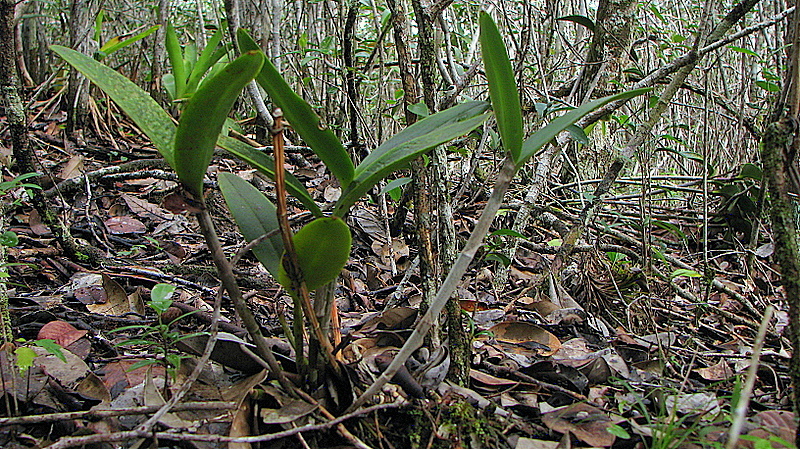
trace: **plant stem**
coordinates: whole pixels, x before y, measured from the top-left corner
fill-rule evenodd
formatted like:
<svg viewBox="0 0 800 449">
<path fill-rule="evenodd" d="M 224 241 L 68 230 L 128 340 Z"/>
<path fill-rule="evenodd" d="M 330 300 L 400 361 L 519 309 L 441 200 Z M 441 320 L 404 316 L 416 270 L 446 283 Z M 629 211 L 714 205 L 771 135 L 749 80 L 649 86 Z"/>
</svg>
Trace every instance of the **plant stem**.
<svg viewBox="0 0 800 449">
<path fill-rule="evenodd" d="M 363 404 L 382 388 L 397 372 L 412 353 L 420 347 L 426 334 L 433 325 L 481 246 L 482 242 L 502 204 L 503 197 L 518 169 L 510 159 L 506 159 L 495 183 L 494 190 L 462 251 L 438 291 L 428 310 L 420 319 L 411 335 L 388 367 L 375 381 L 353 404 L 347 411 L 352 411 Z"/>
<path fill-rule="evenodd" d="M 294 394 L 294 387 L 285 376 L 272 350 L 265 339 L 257 322 L 248 307 L 235 278 L 232 267 L 225 256 L 220 242 L 217 235 L 208 209 L 203 204 L 198 216 L 201 231 L 208 246 L 217 269 L 222 283 L 233 303 L 237 313 L 255 344 L 259 355 L 265 360 L 273 374 L 287 393 Z"/>
<path fill-rule="evenodd" d="M 302 320 L 302 313 L 297 308 L 298 302 L 301 306 L 302 311 L 306 316 L 312 329 L 316 342 L 322 350 L 329 367 L 337 376 L 341 375 L 340 368 L 333 355 L 333 348 L 329 339 L 322 331 L 310 300 L 310 296 L 304 280 L 294 247 L 291 230 L 288 219 L 285 184 L 283 134 L 282 114 L 280 110 L 276 110 L 273 114 L 274 118 L 274 125 L 272 129 L 275 166 L 276 202 L 276 212 L 283 242 L 286 259 L 282 261 L 289 277 L 292 281 L 293 287 L 290 292 L 295 304 L 295 312 L 296 321 L 299 313 Z M 297 360 L 302 360 L 302 332 L 296 332 L 295 337 Z"/>
</svg>

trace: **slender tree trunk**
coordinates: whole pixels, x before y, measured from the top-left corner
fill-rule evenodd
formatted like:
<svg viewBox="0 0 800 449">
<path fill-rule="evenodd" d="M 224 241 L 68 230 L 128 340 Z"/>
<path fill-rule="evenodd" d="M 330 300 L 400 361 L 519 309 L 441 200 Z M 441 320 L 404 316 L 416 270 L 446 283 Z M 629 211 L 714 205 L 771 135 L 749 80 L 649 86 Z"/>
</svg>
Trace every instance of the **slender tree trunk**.
<svg viewBox="0 0 800 449">
<path fill-rule="evenodd" d="M 17 60 L 17 64 L 21 78 L 25 87 L 34 87 L 34 82 L 28 70 L 23 50 L 22 22 L 22 18 L 26 11 L 29 5 L 28 1 L 22 1 L 17 4 L 15 9 L 14 24 L 14 29 L 15 47 Z"/>
<path fill-rule="evenodd" d="M 76 70 L 72 70 L 69 78 L 67 96 L 67 132 L 77 137 L 79 132 L 85 131 L 90 122 L 89 97 L 89 81 Z M 94 0 L 72 0 L 71 4 L 69 24 L 70 40 L 70 47 L 86 55 L 91 55 L 91 42 L 90 35 L 95 6 Z"/>
<path fill-rule="evenodd" d="M 158 0 L 157 6 L 155 10 L 155 14 L 156 24 L 160 26 L 153 36 L 153 57 L 151 71 L 151 82 L 150 95 L 160 104 L 165 104 L 168 100 L 166 93 L 163 88 L 162 81 L 164 73 L 164 65 L 166 49 L 165 44 L 166 29 L 170 12 L 170 0 Z"/>
<path fill-rule="evenodd" d="M 449 176 L 446 152 L 444 146 L 437 146 L 431 154 L 431 163 L 427 170 L 433 199 L 432 204 L 437 205 L 432 212 L 437 219 L 436 237 L 433 241 L 433 250 L 439 257 L 431 261 L 434 277 L 431 290 L 424 296 L 425 304 L 429 304 L 440 287 L 442 275 L 448 271 L 457 257 L 455 239 L 455 228 L 448 184 Z M 412 0 L 418 30 L 420 70 L 422 86 L 423 100 L 431 113 L 436 112 L 436 100 L 435 96 L 437 65 L 436 43 L 434 36 L 435 17 L 431 16 L 419 0 Z M 461 385 L 467 381 L 469 372 L 470 350 L 464 329 L 461 307 L 457 297 L 453 296 L 448 301 L 446 318 L 446 334 L 435 327 L 432 341 L 439 345 L 445 337 L 449 340 L 448 347 L 450 351 L 451 363 L 448 375 L 451 380 Z"/>
<path fill-rule="evenodd" d="M 800 16 L 796 9 L 788 28 L 787 42 L 789 46 L 787 62 L 789 69 L 783 84 L 784 88 L 774 107 L 770 123 L 765 127 L 761 154 L 771 202 L 770 215 L 775 243 L 774 262 L 780 267 L 785 298 L 789 307 L 790 333 L 789 337 L 792 344 L 792 356 L 790 362 L 790 376 L 795 393 L 793 397 L 795 418 L 796 423 L 800 417 L 800 376 L 800 245 L 796 220 L 798 204 L 796 199 L 792 199 L 789 193 L 800 194 L 800 167 L 798 157 L 800 150 L 800 133 L 798 133 L 798 114 L 800 114 L 800 55 Z M 795 435 L 795 443 L 800 446 L 800 427 Z M 800 7 L 800 1 L 795 1 L 796 7 Z"/>
</svg>

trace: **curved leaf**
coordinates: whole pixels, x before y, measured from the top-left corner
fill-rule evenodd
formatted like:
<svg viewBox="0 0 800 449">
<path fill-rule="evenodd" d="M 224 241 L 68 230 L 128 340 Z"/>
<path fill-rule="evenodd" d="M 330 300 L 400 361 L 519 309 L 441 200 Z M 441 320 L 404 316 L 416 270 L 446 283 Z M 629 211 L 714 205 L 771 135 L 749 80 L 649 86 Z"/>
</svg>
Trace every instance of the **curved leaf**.
<svg viewBox="0 0 800 449">
<path fill-rule="evenodd" d="M 157 30 L 161 25 L 154 25 L 146 30 L 131 37 L 121 40 L 119 36 L 112 38 L 101 47 L 98 51 L 99 57 L 100 61 L 114 52 L 132 44 L 148 36 Z"/>
<path fill-rule="evenodd" d="M 350 230 L 346 223 L 338 217 L 322 217 L 308 223 L 293 236 L 293 244 L 306 286 L 310 290 L 314 290 L 336 279 L 349 258 L 352 241 Z M 281 263 L 279 270 L 278 281 L 287 289 L 292 290 L 292 282 Z"/>
<path fill-rule="evenodd" d="M 175 163 L 173 143 L 176 128 L 170 117 L 149 94 L 121 74 L 90 57 L 68 48 L 60 46 L 50 46 L 52 50 L 84 75 L 117 103 L 120 107 L 149 138 L 171 167 L 175 168 Z"/>
<path fill-rule="evenodd" d="M 186 189 L 198 198 L 202 196 L 202 182 L 224 123 L 231 108 L 243 88 L 259 71 L 265 59 L 261 52 L 247 52 L 226 66 L 220 73 L 205 81 L 188 102 L 180 120 L 175 136 L 175 171 Z"/>
<path fill-rule="evenodd" d="M 570 15 L 566 16 L 560 17 L 555 20 L 564 21 L 568 21 L 576 23 L 581 25 L 585 27 L 591 31 L 595 31 L 595 25 L 593 21 L 588 17 L 581 15 Z"/>
<path fill-rule="evenodd" d="M 237 176 L 229 173 L 220 173 L 218 177 L 219 186 L 234 219 L 245 239 L 249 242 L 269 233 L 279 229 L 275 206 L 265 195 L 249 183 Z M 253 247 L 253 253 L 275 279 L 278 275 L 281 259 L 284 250 L 281 235 L 278 233 Z"/>
<path fill-rule="evenodd" d="M 334 208 L 334 215 L 344 216 L 352 205 L 378 182 L 392 172 L 400 168 L 405 164 L 436 146 L 463 135 L 474 129 L 486 120 L 488 115 L 483 113 L 488 109 L 488 103 L 477 101 L 460 104 L 420 120 L 392 137 L 370 153 L 356 168 L 353 182 L 341 195 Z"/>
<path fill-rule="evenodd" d="M 321 122 L 319 117 L 306 102 L 293 91 L 270 61 L 267 60 L 260 72 L 256 77 L 257 82 L 266 90 L 272 100 L 282 111 L 284 116 L 292 127 L 313 150 L 338 180 L 343 188 L 347 187 L 353 179 L 354 173 L 354 168 L 352 160 L 340 141 L 330 129 Z M 242 52 L 260 50 L 260 48 L 244 29 L 239 29 L 237 36 Z"/>
<path fill-rule="evenodd" d="M 505 45 L 495 23 L 489 14 L 481 11 L 480 18 L 480 33 L 481 51 L 489 87 L 489 94 L 496 117 L 500 136 L 504 147 L 511 155 L 514 160 L 518 158 L 521 151 L 524 133 L 519 95 L 513 71 Z"/>
<path fill-rule="evenodd" d="M 652 88 L 643 88 L 629 91 L 614 95 L 601 98 L 584 104 L 551 121 L 545 127 L 534 133 L 523 143 L 522 150 L 519 158 L 514 159 L 514 163 L 518 168 L 522 165 L 540 149 L 554 138 L 561 132 L 590 112 L 604 105 L 613 101 L 631 98 L 649 92 Z"/>
<path fill-rule="evenodd" d="M 273 159 L 264 153 L 245 143 L 228 136 L 220 135 L 217 145 L 249 164 L 265 175 L 274 180 L 274 170 L 275 164 Z M 306 189 L 291 173 L 285 171 L 285 182 L 287 191 L 305 205 L 314 216 L 319 217 L 323 215 L 319 207 L 315 202 Z"/>
</svg>

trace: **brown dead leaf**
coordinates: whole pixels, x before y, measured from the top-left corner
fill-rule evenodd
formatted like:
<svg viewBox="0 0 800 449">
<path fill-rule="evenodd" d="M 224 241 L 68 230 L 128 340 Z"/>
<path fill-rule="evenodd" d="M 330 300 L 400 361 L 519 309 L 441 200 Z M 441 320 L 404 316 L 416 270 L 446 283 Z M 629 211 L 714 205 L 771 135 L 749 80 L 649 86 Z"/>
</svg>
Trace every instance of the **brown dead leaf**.
<svg viewBox="0 0 800 449">
<path fill-rule="evenodd" d="M 112 217 L 104 222 L 110 233 L 115 235 L 124 234 L 138 234 L 145 233 L 147 229 L 146 225 L 134 217 L 126 216 L 119 216 L 115 217 Z"/>
<path fill-rule="evenodd" d="M 498 324 L 489 329 L 499 342 L 513 343 L 535 351 L 543 356 L 550 356 L 557 352 L 561 347 L 561 343 L 556 336 L 537 325 L 527 322 L 507 321 Z"/>
<path fill-rule="evenodd" d="M 582 441 L 592 446 L 603 447 L 609 447 L 613 445 L 616 437 L 607 431 L 610 426 L 625 421 L 620 417 L 611 417 L 601 410 L 585 403 L 576 403 L 542 415 L 542 422 L 552 430 L 564 434 L 570 432 Z"/>
<path fill-rule="evenodd" d="M 768 439 L 772 436 L 776 436 L 790 443 L 794 441 L 797 427 L 793 413 L 789 411 L 771 410 L 767 410 L 758 413 L 754 418 L 755 423 L 760 427 L 749 432 L 747 435 L 758 438 Z M 741 440 L 738 443 L 741 448 L 754 448 L 754 442 Z M 774 448 L 783 448 L 792 446 L 786 446 L 774 441 L 771 446 Z"/>
<path fill-rule="evenodd" d="M 120 315 L 136 310 L 132 310 L 128 300 L 128 296 L 123 288 L 106 274 L 102 274 L 102 288 L 104 292 L 105 299 L 104 303 L 87 304 L 87 307 L 91 312 L 106 315 Z"/>
<path fill-rule="evenodd" d="M 59 173 L 58 177 L 64 180 L 81 176 L 84 171 L 83 156 L 78 154 L 73 156 L 69 161 L 62 169 Z"/>
<path fill-rule="evenodd" d="M 65 348 L 87 334 L 88 330 L 80 330 L 65 321 L 55 320 L 44 325 L 40 330 L 37 337 L 39 339 L 51 339 L 56 342 L 59 346 Z"/>
<path fill-rule="evenodd" d="M 702 378 L 711 381 L 723 381 L 731 378 L 736 375 L 732 369 L 724 359 L 721 359 L 717 364 L 704 368 L 700 368 L 695 370 Z"/>
<path fill-rule="evenodd" d="M 139 217 L 145 218 L 157 222 L 161 222 L 167 219 L 171 218 L 172 214 L 168 211 L 155 204 L 147 202 L 148 201 L 123 193 L 122 198 L 130 210 Z"/>
<path fill-rule="evenodd" d="M 47 226 L 42 223 L 41 218 L 38 212 L 33 208 L 28 215 L 28 224 L 32 232 L 38 236 L 43 236 L 51 234 L 51 232 Z"/>
</svg>

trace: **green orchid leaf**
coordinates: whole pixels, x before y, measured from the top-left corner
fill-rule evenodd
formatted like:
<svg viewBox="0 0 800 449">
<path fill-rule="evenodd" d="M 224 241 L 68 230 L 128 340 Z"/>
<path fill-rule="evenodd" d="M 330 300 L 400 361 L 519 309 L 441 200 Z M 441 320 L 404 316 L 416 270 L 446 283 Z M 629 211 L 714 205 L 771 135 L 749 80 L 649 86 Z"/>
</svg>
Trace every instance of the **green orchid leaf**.
<svg viewBox="0 0 800 449">
<path fill-rule="evenodd" d="M 99 60 L 103 59 L 114 52 L 132 44 L 148 36 L 157 30 L 161 25 L 155 25 L 140 33 L 126 39 L 123 39 L 119 36 L 113 38 L 108 41 L 98 50 Z"/>
<path fill-rule="evenodd" d="M 186 93 L 192 93 L 196 90 L 204 74 L 218 61 L 227 54 L 227 50 L 226 46 L 219 46 L 224 35 L 223 28 L 219 28 L 209 39 L 200 55 L 189 76 L 186 85 Z"/>
<path fill-rule="evenodd" d="M 422 119 L 393 136 L 369 154 L 356 168 L 353 182 L 342 193 L 334 208 L 334 215 L 344 216 L 352 205 L 382 179 L 405 164 L 436 146 L 468 133 L 485 121 L 489 117 L 485 112 L 488 108 L 488 103 L 477 101 L 460 104 Z"/>
<path fill-rule="evenodd" d="M 275 206 L 266 196 L 252 185 L 238 176 L 228 173 L 219 173 L 218 180 L 221 191 L 236 223 L 245 238 L 249 242 L 279 229 Z M 278 232 L 274 235 L 253 247 L 253 252 L 259 260 L 275 279 L 278 275 L 281 259 L 284 250 L 281 236 Z"/>
<path fill-rule="evenodd" d="M 222 128 L 233 104 L 243 88 L 260 70 L 264 62 L 264 55 L 259 52 L 247 52 L 226 66 L 220 73 L 205 81 L 188 102 L 180 120 L 175 136 L 175 170 L 184 187 L 197 198 L 202 197 L 202 182 Z"/>
<path fill-rule="evenodd" d="M 344 221 L 337 217 L 322 217 L 308 223 L 293 236 L 294 247 L 305 284 L 310 292 L 336 279 L 349 258 L 351 249 L 352 239 L 350 229 Z M 293 284 L 282 263 L 279 269 L 278 282 L 290 291 L 293 289 Z"/>
<path fill-rule="evenodd" d="M 281 110 L 286 119 L 305 142 L 325 164 L 331 172 L 338 180 L 342 188 L 346 188 L 354 178 L 354 167 L 349 155 L 332 130 L 322 123 L 319 117 L 305 101 L 292 90 L 271 62 L 267 60 L 256 78 L 257 82 L 266 90 L 272 100 Z M 261 51 L 260 48 L 244 29 L 239 29 L 237 36 L 241 51 Z"/>
<path fill-rule="evenodd" d="M 186 90 L 186 82 L 187 78 L 183 55 L 183 51 L 174 28 L 171 24 L 167 24 L 165 36 L 165 45 L 169 60 L 172 67 L 173 80 L 175 84 L 175 95 L 174 100 L 182 97 Z"/>
<path fill-rule="evenodd" d="M 49 353 L 55 356 L 63 362 L 67 363 L 66 357 L 65 357 L 61 346 L 52 339 L 40 339 L 33 342 L 35 345 L 45 349 Z"/>
<path fill-rule="evenodd" d="M 485 12 L 480 13 L 480 38 L 482 55 L 489 87 L 489 92 L 503 146 L 511 155 L 514 160 L 518 159 L 521 151 L 524 133 L 519 95 L 513 71 L 505 45 L 495 23 L 489 14 Z"/>
<path fill-rule="evenodd" d="M 84 75 L 117 103 L 120 107 L 149 138 L 171 167 L 175 168 L 175 163 L 173 142 L 176 128 L 171 118 L 149 94 L 121 74 L 97 61 L 74 50 L 60 46 L 51 46 L 52 50 Z"/>
<path fill-rule="evenodd" d="M 273 159 L 261 151 L 243 142 L 228 136 L 221 135 L 217 141 L 217 145 L 255 168 L 274 181 L 274 170 L 275 164 Z M 314 216 L 319 217 L 323 215 L 319 207 L 315 202 L 306 189 L 291 173 L 285 171 L 285 184 L 287 191 L 309 209 Z"/>
<path fill-rule="evenodd" d="M 521 167 L 525 162 L 560 133 L 568 128 L 588 113 L 613 101 L 631 98 L 649 92 L 652 88 L 643 88 L 629 91 L 614 95 L 601 98 L 584 104 L 551 121 L 545 127 L 534 133 L 523 143 L 522 150 L 519 158 L 513 160 L 517 167 Z"/>
</svg>

